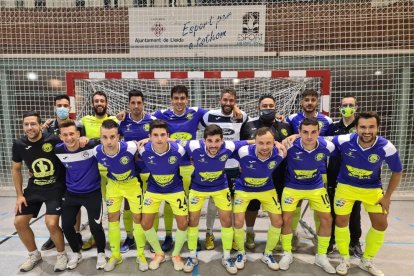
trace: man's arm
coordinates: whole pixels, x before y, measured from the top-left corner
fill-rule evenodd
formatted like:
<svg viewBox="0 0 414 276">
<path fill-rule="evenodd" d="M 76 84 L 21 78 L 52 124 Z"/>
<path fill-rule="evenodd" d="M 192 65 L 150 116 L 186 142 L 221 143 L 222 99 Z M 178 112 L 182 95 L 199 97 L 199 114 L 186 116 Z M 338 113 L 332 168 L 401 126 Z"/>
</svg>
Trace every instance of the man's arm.
<svg viewBox="0 0 414 276">
<path fill-rule="evenodd" d="M 21 212 L 21 206 L 23 203 L 26 207 L 27 203 L 25 198 L 23 195 L 23 179 L 21 170 L 22 166 L 22 162 L 16 162 L 12 161 L 12 177 L 16 192 L 16 198 L 15 213 L 17 213 L 17 211 Z"/>
<path fill-rule="evenodd" d="M 389 211 L 390 204 L 391 198 L 392 193 L 393 193 L 399 184 L 400 181 L 402 176 L 402 172 L 392 172 L 392 174 L 390 178 L 388 187 L 385 194 L 383 198 L 378 201 L 378 204 L 382 205 L 383 213 L 388 213 Z"/>
</svg>

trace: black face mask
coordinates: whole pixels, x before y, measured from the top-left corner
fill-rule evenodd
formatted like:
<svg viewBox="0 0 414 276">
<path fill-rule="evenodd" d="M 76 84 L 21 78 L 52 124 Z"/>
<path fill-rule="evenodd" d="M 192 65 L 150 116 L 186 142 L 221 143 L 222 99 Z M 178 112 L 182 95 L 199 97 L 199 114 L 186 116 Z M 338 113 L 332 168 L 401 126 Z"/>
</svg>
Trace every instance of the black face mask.
<svg viewBox="0 0 414 276">
<path fill-rule="evenodd" d="M 260 119 L 265 122 L 270 123 L 274 121 L 275 119 L 275 109 L 262 109 L 264 110 L 260 110 L 259 113 Z"/>
</svg>

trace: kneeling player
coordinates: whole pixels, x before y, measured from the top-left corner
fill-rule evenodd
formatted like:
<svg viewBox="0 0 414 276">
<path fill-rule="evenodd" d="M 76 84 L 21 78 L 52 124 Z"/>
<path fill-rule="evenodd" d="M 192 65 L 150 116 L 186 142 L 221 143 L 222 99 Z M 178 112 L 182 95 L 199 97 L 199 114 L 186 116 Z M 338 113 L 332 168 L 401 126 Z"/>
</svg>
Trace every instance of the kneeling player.
<svg viewBox="0 0 414 276">
<path fill-rule="evenodd" d="M 239 160 L 241 168 L 241 176 L 236 181 L 234 204 L 234 210 L 235 220 L 234 224 L 235 238 L 238 250 L 235 264 L 238 269 L 243 269 L 247 260 L 244 248 L 245 236 L 244 229 L 245 213 L 250 201 L 256 199 L 260 201 L 264 210 L 268 212 L 271 223 L 268 233 L 265 251 L 261 260 L 268 265 L 271 270 L 278 270 L 279 266 L 272 254 L 273 249 L 276 247 L 281 230 L 282 223 L 281 208 L 273 182 L 272 177 L 272 172 L 283 160 L 284 154 L 275 147 L 275 142 L 273 134 L 269 128 L 264 127 L 257 130 L 255 138 L 255 145 L 247 145 L 240 148 L 234 155 Z"/>
</svg>

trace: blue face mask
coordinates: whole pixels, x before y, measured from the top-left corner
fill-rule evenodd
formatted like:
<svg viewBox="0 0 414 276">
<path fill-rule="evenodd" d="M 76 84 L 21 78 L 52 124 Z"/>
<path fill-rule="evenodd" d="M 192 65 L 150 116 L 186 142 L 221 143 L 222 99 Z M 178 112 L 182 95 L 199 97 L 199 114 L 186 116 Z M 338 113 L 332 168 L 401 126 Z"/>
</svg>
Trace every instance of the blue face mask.
<svg viewBox="0 0 414 276">
<path fill-rule="evenodd" d="M 69 109 L 65 107 L 59 107 L 57 108 L 56 109 L 56 115 L 59 119 L 64 120 L 68 118 L 69 116 Z"/>
</svg>

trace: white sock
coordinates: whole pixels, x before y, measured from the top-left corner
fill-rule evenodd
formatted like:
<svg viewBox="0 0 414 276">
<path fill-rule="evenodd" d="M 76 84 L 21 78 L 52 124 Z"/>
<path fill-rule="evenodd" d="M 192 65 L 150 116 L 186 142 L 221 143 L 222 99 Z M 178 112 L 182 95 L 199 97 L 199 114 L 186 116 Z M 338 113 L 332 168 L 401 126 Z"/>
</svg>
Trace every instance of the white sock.
<svg viewBox="0 0 414 276">
<path fill-rule="evenodd" d="M 230 251 L 224 251 L 223 249 L 223 258 L 226 259 L 230 258 L 231 256 L 230 255 Z"/>
<path fill-rule="evenodd" d="M 189 254 L 191 258 L 196 258 L 196 251 L 190 251 L 190 254 Z"/>
<path fill-rule="evenodd" d="M 214 203 L 214 200 L 210 196 L 208 203 L 207 211 L 206 220 L 207 233 L 212 234 L 213 234 L 214 223 L 216 218 L 217 210 L 217 208 Z"/>
<path fill-rule="evenodd" d="M 41 255 L 39 251 L 37 249 L 31 252 L 28 252 L 29 255 Z"/>
</svg>

